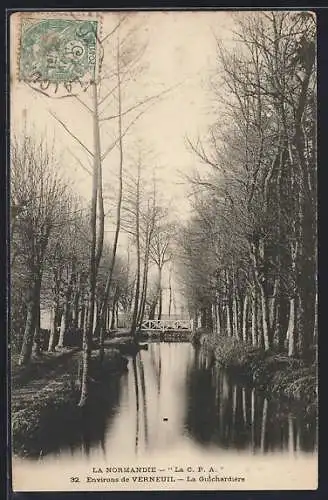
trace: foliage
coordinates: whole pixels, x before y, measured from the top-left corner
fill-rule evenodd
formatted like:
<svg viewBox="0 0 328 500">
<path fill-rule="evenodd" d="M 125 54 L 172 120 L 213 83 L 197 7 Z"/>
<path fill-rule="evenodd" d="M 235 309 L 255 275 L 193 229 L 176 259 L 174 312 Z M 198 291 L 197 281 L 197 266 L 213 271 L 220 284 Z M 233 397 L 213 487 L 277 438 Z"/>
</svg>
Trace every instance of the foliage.
<svg viewBox="0 0 328 500">
<path fill-rule="evenodd" d="M 203 343 L 206 347 L 214 352 L 215 358 L 218 364 L 239 376 L 245 376 L 249 378 L 256 387 L 262 388 L 265 392 L 272 393 L 279 393 L 291 398 L 297 398 L 307 402 L 309 411 L 313 410 L 317 403 L 317 364 L 307 365 L 301 360 L 296 358 L 292 358 L 272 350 L 268 352 L 248 344 L 244 344 L 233 338 L 218 338 L 214 336 L 203 335 Z"/>
</svg>

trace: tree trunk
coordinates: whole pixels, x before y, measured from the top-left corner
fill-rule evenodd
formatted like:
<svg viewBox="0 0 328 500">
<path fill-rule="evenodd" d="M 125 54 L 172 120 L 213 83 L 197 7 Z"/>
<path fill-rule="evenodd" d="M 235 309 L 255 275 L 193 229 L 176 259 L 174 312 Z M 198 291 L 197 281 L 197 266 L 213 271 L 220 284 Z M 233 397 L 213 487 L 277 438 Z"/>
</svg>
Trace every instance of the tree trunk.
<svg viewBox="0 0 328 500">
<path fill-rule="evenodd" d="M 137 196 L 136 219 L 136 237 L 137 259 L 136 281 L 135 290 L 134 306 L 133 310 L 131 328 L 131 334 L 136 338 L 137 317 L 139 306 L 140 284 L 140 239 L 139 216 L 139 197 L 140 167 L 138 163 L 138 171 L 137 192 Z"/>
<path fill-rule="evenodd" d="M 310 346 L 310 337 L 312 332 L 307 331 L 306 324 L 306 310 L 305 299 L 303 296 L 303 290 L 299 289 L 298 291 L 296 304 L 297 302 L 296 313 L 296 329 L 297 333 L 296 344 L 297 344 L 296 351 L 298 355 L 307 360 Z M 310 297 L 307 298 L 310 300 Z"/>
<path fill-rule="evenodd" d="M 277 301 L 277 297 L 279 293 L 279 279 L 277 276 L 274 281 L 273 294 L 270 301 L 269 310 L 269 319 L 270 331 L 275 332 L 276 309 Z"/>
<path fill-rule="evenodd" d="M 97 325 L 100 319 L 100 299 L 98 298 L 96 298 L 95 303 L 95 321 L 96 325 Z M 93 338 L 99 338 L 99 328 L 94 328 L 93 333 Z"/>
<path fill-rule="evenodd" d="M 82 332 L 83 331 L 85 322 L 86 308 L 86 306 L 84 301 L 83 299 L 81 306 L 81 308 L 79 316 L 79 330 L 80 328 Z"/>
<path fill-rule="evenodd" d="M 250 248 L 250 256 L 253 263 L 253 267 L 255 279 L 260 293 L 260 300 L 261 314 L 257 317 L 261 321 L 258 326 L 259 339 L 265 350 L 269 350 L 271 346 L 271 338 L 270 323 L 268 301 L 266 294 L 265 287 L 265 277 L 262 270 L 260 273 L 261 268 L 260 264 L 263 265 L 265 259 L 265 255 L 264 242 L 262 238 L 256 243 L 251 243 Z"/>
<path fill-rule="evenodd" d="M 149 249 L 150 241 L 149 239 L 151 235 L 147 235 L 147 239 L 145 255 L 142 284 L 142 290 L 139 310 L 138 312 L 137 323 L 140 329 L 144 316 L 145 308 L 146 304 L 147 292 L 148 279 L 149 257 Z"/>
<path fill-rule="evenodd" d="M 232 337 L 233 331 L 232 332 L 231 312 L 231 308 L 230 304 L 226 304 L 226 309 L 227 327 L 227 333 L 228 337 Z"/>
<path fill-rule="evenodd" d="M 296 329 L 295 331 L 296 323 L 296 311 L 295 309 L 296 305 L 296 301 L 295 297 L 291 297 L 289 300 L 289 320 L 287 333 L 288 345 L 288 356 L 291 357 L 296 356 Z"/>
<path fill-rule="evenodd" d="M 106 308 L 107 308 L 112 284 L 113 275 L 116 259 L 117 250 L 119 235 L 121 227 L 121 213 L 123 190 L 123 162 L 124 158 L 123 153 L 122 115 L 122 100 L 121 83 L 120 60 L 120 55 L 119 32 L 117 34 L 118 38 L 118 42 L 116 56 L 117 84 L 118 116 L 118 136 L 119 140 L 118 144 L 119 148 L 119 186 L 116 210 L 116 224 L 111 263 L 106 283 L 104 295 L 99 322 L 97 322 L 96 327 L 97 333 L 99 330 L 99 336 L 100 340 L 99 345 L 99 355 L 101 361 L 104 355 L 104 331 L 103 333 Z"/>
<path fill-rule="evenodd" d="M 36 303 L 35 322 L 35 330 L 33 342 L 33 347 L 32 351 L 34 356 L 39 357 L 41 354 L 41 325 L 40 321 L 41 321 L 40 300 L 40 295 L 39 293 L 36 299 Z"/>
<path fill-rule="evenodd" d="M 280 312 L 280 280 L 278 276 L 275 280 L 274 285 L 273 296 L 271 300 L 270 307 L 270 329 L 272 333 L 272 340 L 275 345 L 279 345 L 279 337 L 281 329 Z"/>
<path fill-rule="evenodd" d="M 78 289 L 75 292 L 74 297 L 72 313 L 72 326 L 75 330 L 78 329 L 79 325 L 79 320 L 80 300 L 80 293 Z"/>
<path fill-rule="evenodd" d="M 27 314 L 22 346 L 20 355 L 19 360 L 19 365 L 23 365 L 27 364 L 30 360 L 32 354 L 33 342 L 35 332 L 36 324 L 37 307 L 39 302 L 41 282 L 41 278 L 35 281 L 32 284 L 28 292 L 27 301 L 26 308 L 27 306 Z"/>
<path fill-rule="evenodd" d="M 257 330 L 258 334 L 257 337 L 258 341 L 258 345 L 260 348 L 264 348 L 264 339 L 263 328 L 262 311 L 262 307 L 261 303 L 260 296 L 258 296 L 256 302 L 257 311 L 256 315 L 257 319 Z"/>
<path fill-rule="evenodd" d="M 27 315 L 24 333 L 23 340 L 19 361 L 19 365 L 23 365 L 27 364 L 30 360 L 32 352 L 32 347 L 33 339 L 35 328 L 35 305 L 32 299 L 27 304 Z"/>
<path fill-rule="evenodd" d="M 83 327 L 83 332 L 85 332 L 87 330 L 89 318 L 89 308 L 87 303 L 85 306 L 85 311 Z"/>
<path fill-rule="evenodd" d="M 243 305 L 242 324 L 242 334 L 243 342 L 247 343 L 248 337 L 248 292 L 246 288 L 245 292 Z"/>
<path fill-rule="evenodd" d="M 260 291 L 262 319 L 263 336 L 264 344 L 264 348 L 265 350 L 269 350 L 271 346 L 270 337 L 270 332 L 269 311 L 267 299 L 263 285 L 260 285 Z"/>
<path fill-rule="evenodd" d="M 257 298 L 256 289 L 253 290 L 252 299 L 251 322 L 251 333 L 252 343 L 253 347 L 258 345 L 257 330 Z"/>
<path fill-rule="evenodd" d="M 213 332 L 213 321 L 212 310 L 212 306 L 211 304 L 206 307 L 206 329 L 211 332 Z"/>
<path fill-rule="evenodd" d="M 57 347 L 62 348 L 65 343 L 65 337 L 70 321 L 71 310 L 70 309 L 71 301 L 73 286 L 76 281 L 76 257 L 73 257 L 71 264 L 70 274 L 69 276 L 69 280 L 67 284 L 67 288 L 65 294 L 65 299 L 63 308 L 63 312 L 60 329 L 60 333 L 58 342 Z"/>
<path fill-rule="evenodd" d="M 276 315 L 277 313 L 275 326 L 276 330 L 276 336 L 278 339 L 278 344 L 279 352 L 285 351 L 285 347 L 286 333 L 288 329 L 288 319 L 289 301 L 283 296 L 279 296 L 278 301 Z"/>
<path fill-rule="evenodd" d="M 96 273 L 98 273 L 99 266 L 101 259 L 103 250 L 104 238 L 104 227 L 105 221 L 104 204 L 102 188 L 102 162 L 99 156 L 98 167 L 98 188 L 97 192 L 98 202 L 98 217 L 97 215 L 98 224 L 97 237 L 95 253 L 95 263 Z M 94 127 L 94 131 L 96 135 L 95 140 L 97 144 L 97 150 L 101 151 L 99 123 L 97 127 Z M 98 122 L 98 116 L 97 119 Z"/>
<path fill-rule="evenodd" d="M 108 306 L 107 306 L 105 314 L 105 322 L 104 326 L 107 331 L 110 329 L 110 311 Z"/>
<path fill-rule="evenodd" d="M 59 337 L 57 345 L 58 349 L 64 347 L 65 334 L 66 334 L 68 326 L 69 318 L 69 299 L 67 296 L 65 299 L 61 320 Z"/>
<path fill-rule="evenodd" d="M 119 326 L 119 305 L 117 301 L 116 306 L 116 310 L 115 308 L 116 314 L 116 323 L 118 329 Z"/>
<path fill-rule="evenodd" d="M 313 340 L 314 345 L 316 346 L 318 339 L 318 292 L 316 288 L 315 297 L 314 318 Z"/>
<path fill-rule="evenodd" d="M 205 329 L 207 325 L 207 314 L 206 307 L 202 307 L 200 313 L 201 311 L 201 327 Z"/>
<path fill-rule="evenodd" d="M 118 297 L 118 289 L 116 286 L 111 310 L 111 312 L 110 329 L 113 330 L 116 328 L 118 328 L 118 324 L 117 320 L 116 309 Z"/>
<path fill-rule="evenodd" d="M 169 318 L 171 317 L 171 313 L 172 299 L 172 287 L 171 280 L 172 268 L 171 266 L 169 273 L 169 299 L 168 310 L 168 314 Z"/>
<path fill-rule="evenodd" d="M 238 306 L 236 294 L 236 290 L 234 290 L 233 293 L 233 302 L 232 306 L 233 310 L 233 336 L 237 337 L 235 338 L 239 340 L 240 340 L 240 336 L 238 320 Z"/>
<path fill-rule="evenodd" d="M 217 315 L 218 321 L 218 333 L 221 337 L 222 333 L 222 311 L 220 305 L 218 305 L 218 317 Z"/>
<path fill-rule="evenodd" d="M 215 303 L 211 305 L 211 312 L 213 328 L 213 332 L 212 333 L 216 335 L 217 333 L 217 314 L 216 305 Z"/>
<path fill-rule="evenodd" d="M 110 320 L 110 329 L 113 330 L 115 329 L 115 304 L 114 302 L 111 309 Z"/>
<path fill-rule="evenodd" d="M 92 85 L 93 91 L 94 113 L 93 112 L 94 145 L 94 163 L 93 168 L 92 191 L 91 208 L 90 219 L 91 241 L 89 265 L 89 285 L 88 308 L 88 318 L 87 327 L 83 334 L 83 353 L 82 360 L 83 366 L 82 370 L 81 393 L 79 406 L 85 406 L 87 401 L 89 390 L 89 375 L 91 351 L 91 346 L 94 318 L 95 297 L 97 274 L 96 262 L 97 212 L 97 194 L 98 184 L 99 164 L 101 156 L 100 146 L 97 137 L 99 134 L 99 127 L 97 99 L 97 85 L 94 81 Z"/>
<path fill-rule="evenodd" d="M 57 339 L 57 328 L 58 308 L 58 301 L 54 301 L 53 305 L 51 309 L 50 326 L 50 332 L 48 348 L 48 352 L 53 352 L 55 349 L 55 347 Z"/>
<path fill-rule="evenodd" d="M 158 298 L 159 296 L 158 305 L 158 320 L 160 320 L 162 315 L 162 269 L 159 265 L 158 271 L 159 269 L 159 274 L 158 278 L 159 282 L 159 293 Z"/>
<path fill-rule="evenodd" d="M 157 298 L 156 296 L 156 300 L 153 301 L 150 306 L 149 313 L 149 320 L 153 320 L 155 318 L 155 314 L 157 303 Z"/>
</svg>

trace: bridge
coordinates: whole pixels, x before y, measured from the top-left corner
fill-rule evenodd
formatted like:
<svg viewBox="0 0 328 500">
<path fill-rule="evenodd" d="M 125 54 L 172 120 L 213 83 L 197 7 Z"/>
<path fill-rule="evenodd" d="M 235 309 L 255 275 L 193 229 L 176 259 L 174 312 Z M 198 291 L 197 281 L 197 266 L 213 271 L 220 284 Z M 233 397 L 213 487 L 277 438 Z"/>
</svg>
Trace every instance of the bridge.
<svg viewBox="0 0 328 500">
<path fill-rule="evenodd" d="M 158 319 L 154 320 L 146 320 L 142 322 L 141 329 L 143 331 L 163 331 L 161 332 L 170 331 L 180 331 L 182 330 L 191 332 L 193 328 L 193 320 L 177 319 Z"/>
<path fill-rule="evenodd" d="M 187 319 L 156 319 L 152 320 L 147 320 L 143 321 L 141 327 L 141 331 L 162 332 L 162 333 L 167 332 L 192 332 L 193 328 L 193 320 Z"/>
<path fill-rule="evenodd" d="M 140 330 L 151 337 L 159 337 L 160 340 L 166 342 L 179 342 L 184 341 L 190 342 L 191 338 L 191 334 L 193 329 L 193 320 L 185 319 L 157 319 L 155 320 L 147 320 L 143 321 L 142 325 Z"/>
</svg>

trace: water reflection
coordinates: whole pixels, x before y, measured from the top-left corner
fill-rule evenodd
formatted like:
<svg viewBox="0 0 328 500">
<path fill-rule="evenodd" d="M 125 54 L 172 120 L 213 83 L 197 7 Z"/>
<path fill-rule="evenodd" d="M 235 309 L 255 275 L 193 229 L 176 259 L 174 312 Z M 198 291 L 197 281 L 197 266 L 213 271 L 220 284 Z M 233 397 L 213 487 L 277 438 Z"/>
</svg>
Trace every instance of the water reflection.
<svg viewBox="0 0 328 500">
<path fill-rule="evenodd" d="M 186 420 L 186 426 L 191 436 L 203 446 L 215 444 L 221 447 L 265 453 L 275 451 L 281 451 L 293 453 L 299 451 L 314 451 L 316 447 L 316 421 L 314 417 L 307 417 L 301 403 L 292 403 L 283 398 L 277 398 L 269 397 L 249 386 L 243 381 L 230 378 L 224 370 L 220 370 L 208 357 L 204 351 L 199 350 L 195 352 L 193 364 L 189 368 L 187 387 L 188 397 L 188 404 Z"/>
<path fill-rule="evenodd" d="M 121 385 L 124 381 L 125 373 L 121 379 L 114 377 L 105 384 L 95 385 L 91 394 L 89 403 L 85 408 L 72 407 L 70 412 L 64 408 L 55 413 L 50 410 L 46 428 L 41 426 L 38 430 L 37 438 L 32 451 L 32 458 L 44 459 L 45 455 L 54 456 L 61 456 L 61 454 L 66 452 L 73 456 L 77 454 L 88 457 L 91 451 L 96 447 L 104 456 L 106 451 L 106 444 L 105 437 L 111 426 L 115 420 L 115 416 L 120 406 Z"/>
<path fill-rule="evenodd" d="M 243 450 L 253 454 L 262 454 L 270 452 L 279 452 L 285 455 L 316 450 L 316 420 L 306 417 L 302 407 L 288 402 L 280 398 L 271 398 L 249 386 L 243 381 L 231 379 L 226 372 L 219 369 L 210 357 L 200 349 L 196 350 L 188 343 L 155 343 L 149 343 L 149 349 L 140 351 L 137 355 L 129 360 L 128 372 L 119 379 L 105 381 L 98 395 L 93 395 L 94 401 L 85 412 L 82 421 L 75 422 L 74 431 L 67 438 L 59 453 L 60 458 L 67 456 L 111 459 L 154 456 L 154 454 L 164 456 L 166 452 L 188 443 L 190 453 L 206 452 L 214 448 L 235 451 Z"/>
<path fill-rule="evenodd" d="M 150 343 L 148 351 L 140 351 L 135 358 L 130 359 L 128 378 L 122 382 L 122 401 L 119 415 L 107 436 L 107 440 L 127 453 L 131 452 L 131 442 L 134 442 L 134 451 L 139 454 L 156 449 L 165 449 L 183 434 L 184 430 L 185 390 L 188 368 L 190 364 L 192 351 L 190 346 L 186 349 L 182 349 L 180 344 L 170 344 Z M 136 415 L 134 419 L 130 418 L 132 414 Z"/>
</svg>

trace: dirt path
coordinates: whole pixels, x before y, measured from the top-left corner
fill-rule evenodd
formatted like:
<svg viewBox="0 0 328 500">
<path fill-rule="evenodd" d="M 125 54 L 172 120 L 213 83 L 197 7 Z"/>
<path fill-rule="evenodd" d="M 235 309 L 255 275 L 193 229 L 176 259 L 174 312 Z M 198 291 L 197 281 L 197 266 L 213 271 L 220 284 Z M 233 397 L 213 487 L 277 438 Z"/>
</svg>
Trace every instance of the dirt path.
<svg viewBox="0 0 328 500">
<path fill-rule="evenodd" d="M 78 368 L 78 360 L 81 352 L 79 348 L 65 348 L 61 351 L 52 353 L 44 352 L 39 358 L 35 358 L 26 366 L 18 366 L 18 356 L 13 356 L 11 371 L 11 398 L 12 410 L 16 411 L 27 406 L 32 397 L 34 398 L 37 393 L 44 389 L 55 381 L 59 381 L 67 376 L 72 379 L 76 376 Z M 122 330 L 115 333 L 114 338 L 105 340 L 105 348 L 110 349 L 114 348 L 131 341 L 132 337 L 129 336 L 129 330 Z"/>
<path fill-rule="evenodd" d="M 52 382 L 65 375 L 73 374 L 77 367 L 77 363 L 79 356 L 79 348 L 74 348 L 63 352 L 49 353 L 44 353 L 42 357 L 38 360 L 33 360 L 29 366 L 23 367 L 13 366 L 12 371 L 11 398 L 12 410 L 21 409 L 27 405 L 30 399 Z"/>
</svg>

